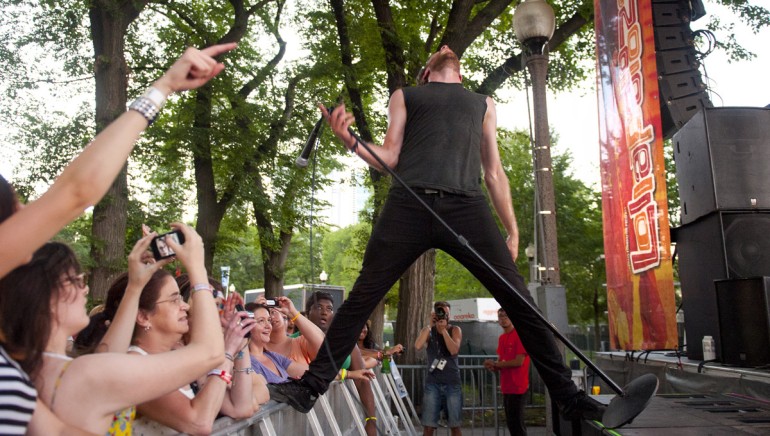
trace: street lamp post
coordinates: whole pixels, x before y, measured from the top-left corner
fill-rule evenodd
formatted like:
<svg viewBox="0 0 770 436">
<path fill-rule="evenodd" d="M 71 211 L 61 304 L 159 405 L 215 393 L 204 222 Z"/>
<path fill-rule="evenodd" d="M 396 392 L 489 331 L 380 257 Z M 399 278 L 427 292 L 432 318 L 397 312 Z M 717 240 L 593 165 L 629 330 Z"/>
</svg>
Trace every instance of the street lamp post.
<svg viewBox="0 0 770 436">
<path fill-rule="evenodd" d="M 527 68 L 531 76 L 534 112 L 535 138 L 533 161 L 537 194 L 536 209 L 540 224 L 535 237 L 543 237 L 537 245 L 541 273 L 540 278 L 541 286 L 537 288 L 537 302 L 544 314 L 553 322 L 555 314 L 557 319 L 563 317 L 566 325 L 566 295 L 560 284 L 556 227 L 555 202 L 546 97 L 546 81 L 548 65 L 548 55 L 544 50 L 555 29 L 555 19 L 553 9 L 543 0 L 525 0 L 518 5 L 513 16 L 513 27 L 517 39 L 524 47 Z M 546 402 L 547 430 L 548 434 L 553 434 L 553 405 L 547 392 Z M 560 351 L 564 354 L 564 347 L 559 345 Z"/>
<path fill-rule="evenodd" d="M 526 56 L 526 65 L 532 80 L 535 131 L 534 166 L 536 181 L 538 213 L 542 238 L 539 248 L 539 262 L 544 268 L 540 278 L 545 285 L 560 285 L 560 276 L 556 224 L 555 201 L 546 96 L 546 81 L 548 65 L 548 55 L 544 50 L 555 29 L 555 19 L 553 9 L 543 0 L 526 0 L 519 4 L 513 15 L 513 26 L 516 37 L 524 47 Z"/>
<path fill-rule="evenodd" d="M 323 269 L 319 276 L 321 283 L 322 284 L 326 284 L 326 282 L 328 279 L 328 275 L 325 271 Z"/>
</svg>

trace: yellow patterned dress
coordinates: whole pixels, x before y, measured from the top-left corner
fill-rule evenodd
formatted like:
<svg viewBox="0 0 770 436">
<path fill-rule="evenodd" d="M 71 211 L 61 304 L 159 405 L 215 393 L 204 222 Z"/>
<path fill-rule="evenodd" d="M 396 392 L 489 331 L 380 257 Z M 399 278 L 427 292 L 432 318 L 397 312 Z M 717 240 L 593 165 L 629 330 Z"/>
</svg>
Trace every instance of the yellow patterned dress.
<svg viewBox="0 0 770 436">
<path fill-rule="evenodd" d="M 130 436 L 132 433 L 132 424 L 135 418 L 136 412 L 136 406 L 132 406 L 128 408 L 120 411 L 115 414 L 111 427 L 107 432 L 107 436 Z"/>
</svg>

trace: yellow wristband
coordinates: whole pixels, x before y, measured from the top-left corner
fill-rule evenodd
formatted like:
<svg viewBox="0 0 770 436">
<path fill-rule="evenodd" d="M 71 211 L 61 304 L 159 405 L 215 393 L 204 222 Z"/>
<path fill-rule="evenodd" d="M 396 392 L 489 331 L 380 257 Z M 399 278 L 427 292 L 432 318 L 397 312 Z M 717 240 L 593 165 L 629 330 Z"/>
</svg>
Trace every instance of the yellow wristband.
<svg viewBox="0 0 770 436">
<path fill-rule="evenodd" d="M 343 368 L 340 372 L 341 372 L 340 379 L 344 381 L 347 375 L 347 370 Z"/>
<path fill-rule="evenodd" d="M 294 322 L 301 316 L 301 312 L 298 311 L 296 315 L 292 318 L 289 320 L 293 323 Z"/>
<path fill-rule="evenodd" d="M 365 418 L 365 422 L 369 422 L 371 420 L 375 421 L 378 419 L 374 416 L 370 416 L 372 417 L 367 417 Z"/>
</svg>

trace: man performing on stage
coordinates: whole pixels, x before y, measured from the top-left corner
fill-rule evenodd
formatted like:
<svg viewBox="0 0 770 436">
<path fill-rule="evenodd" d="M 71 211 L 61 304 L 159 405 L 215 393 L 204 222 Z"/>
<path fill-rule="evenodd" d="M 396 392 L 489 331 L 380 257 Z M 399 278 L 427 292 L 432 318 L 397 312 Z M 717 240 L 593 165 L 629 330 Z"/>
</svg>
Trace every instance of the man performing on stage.
<svg viewBox="0 0 770 436">
<path fill-rule="evenodd" d="M 389 105 L 389 124 L 382 147 L 371 145 L 372 150 L 452 228 L 459 234 L 530 302 L 531 297 L 514 263 L 518 253 L 518 233 L 508 180 L 501 165 L 496 138 L 496 111 L 493 99 L 463 89 L 459 60 L 449 47 L 445 46 L 430 57 L 419 80 L 426 85 L 401 89 L 392 94 Z M 367 245 L 361 272 L 347 299 L 339 309 L 315 360 L 301 379 L 286 383 L 269 385 L 272 399 L 289 404 L 301 412 L 310 411 L 319 393 L 324 393 L 356 343 L 357 337 L 371 312 L 408 267 L 429 248 L 437 248 L 446 252 L 463 264 L 489 290 L 512 320 L 541 377 L 566 418 L 581 418 L 601 420 L 605 407 L 577 389 L 558 349 L 554 338 L 541 319 L 424 208 L 408 191 L 394 183 Z M 351 152 L 356 153 L 370 165 L 382 171 L 382 167 L 348 130 L 354 118 L 340 105 L 330 114 L 321 108 L 335 134 Z M 482 167 L 484 181 L 495 209 L 508 235 L 504 239 L 500 233 L 480 185 Z"/>
</svg>

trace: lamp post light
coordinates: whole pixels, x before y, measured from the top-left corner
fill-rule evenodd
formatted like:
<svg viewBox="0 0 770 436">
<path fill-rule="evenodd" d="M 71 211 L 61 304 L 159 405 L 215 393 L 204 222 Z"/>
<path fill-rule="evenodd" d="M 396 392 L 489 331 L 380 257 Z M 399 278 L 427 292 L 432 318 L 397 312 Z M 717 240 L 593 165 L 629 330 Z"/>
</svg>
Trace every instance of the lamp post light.
<svg viewBox="0 0 770 436">
<path fill-rule="evenodd" d="M 537 250 L 531 241 L 525 249 L 525 254 L 528 260 L 529 268 L 529 279 L 530 283 L 538 282 L 537 271 L 537 260 L 536 258 Z"/>
<path fill-rule="evenodd" d="M 518 5 L 513 16 L 513 28 L 517 38 L 524 48 L 526 59 L 526 65 L 531 77 L 534 109 L 535 141 L 533 156 L 536 180 L 538 212 L 541 225 L 542 244 L 538 244 L 540 254 L 538 259 L 543 268 L 541 278 L 544 285 L 560 285 L 560 280 L 555 209 L 555 202 L 546 96 L 546 81 L 548 65 L 548 56 L 545 49 L 555 30 L 555 19 L 553 9 L 543 0 L 525 0 Z"/>
<path fill-rule="evenodd" d="M 328 280 L 328 274 L 323 269 L 319 276 L 319 278 L 321 282 L 321 284 L 326 284 L 327 278 Z"/>
</svg>

